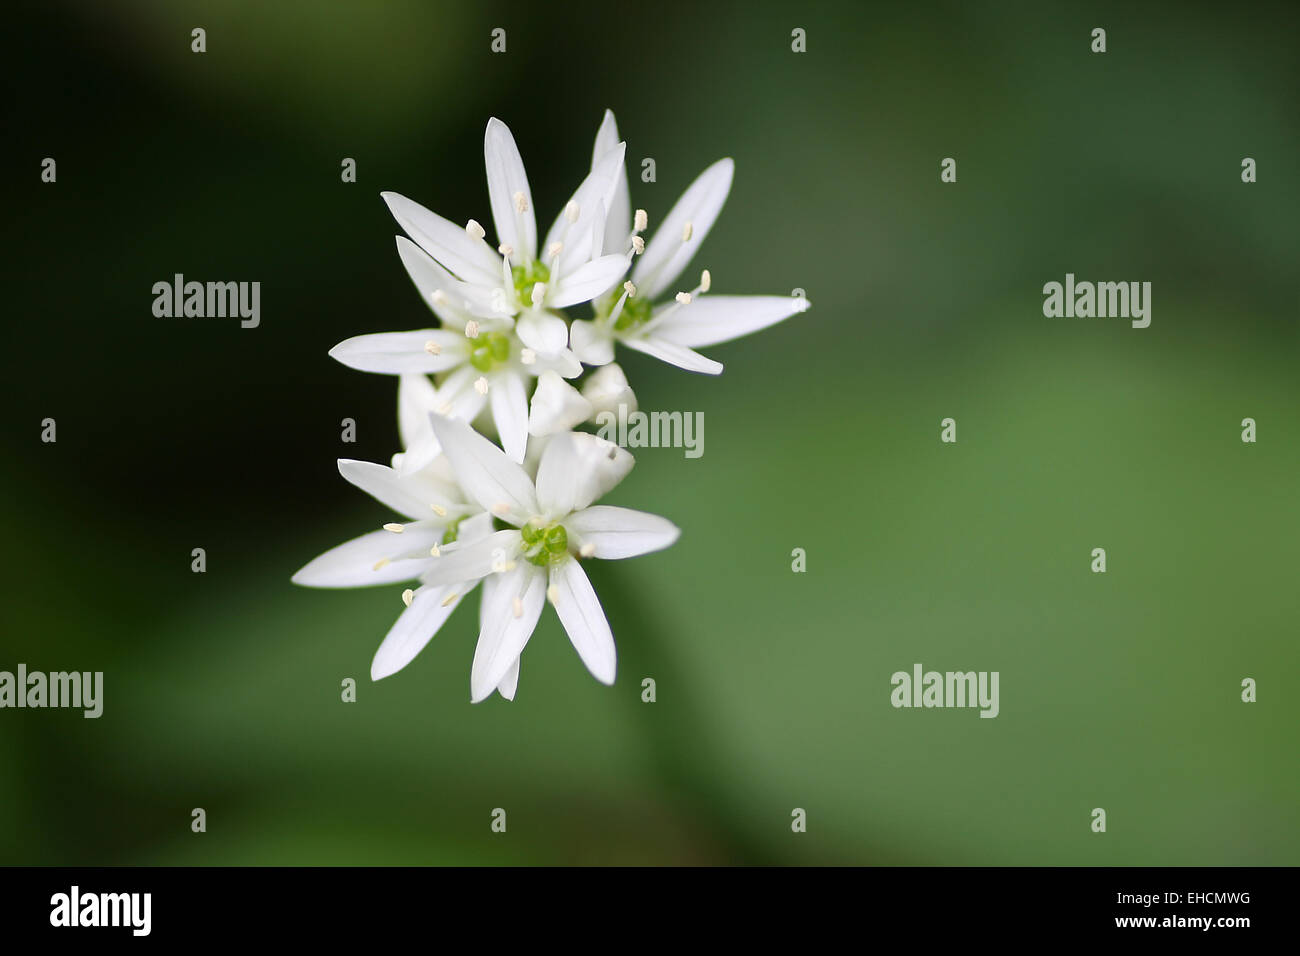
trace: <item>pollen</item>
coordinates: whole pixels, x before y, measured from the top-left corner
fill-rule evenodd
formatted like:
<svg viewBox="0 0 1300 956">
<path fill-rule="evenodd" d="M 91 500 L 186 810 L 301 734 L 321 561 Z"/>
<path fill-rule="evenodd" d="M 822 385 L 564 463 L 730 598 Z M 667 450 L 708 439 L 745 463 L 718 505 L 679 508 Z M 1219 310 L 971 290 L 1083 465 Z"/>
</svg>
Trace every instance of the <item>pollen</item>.
<svg viewBox="0 0 1300 956">
<path fill-rule="evenodd" d="M 485 229 L 475 220 L 471 219 L 466 223 L 465 231 L 471 239 L 476 241 L 485 239 Z"/>
<path fill-rule="evenodd" d="M 514 253 L 513 247 L 503 242 L 498 248 L 499 254 L 508 259 Z"/>
<path fill-rule="evenodd" d="M 440 550 L 438 545 L 434 544 L 430 549 L 430 557 L 440 557 Z"/>
<path fill-rule="evenodd" d="M 700 281 L 700 292 L 709 292 L 711 285 L 711 275 L 708 269 L 702 270 Z"/>
<path fill-rule="evenodd" d="M 514 193 L 513 198 L 515 207 L 518 213 L 522 213 L 527 212 L 529 207 L 528 198 L 522 190 Z"/>
<path fill-rule="evenodd" d="M 402 592 L 402 599 L 405 606 L 410 607 L 412 604 L 414 596 L 414 591 L 411 589 L 407 589 Z"/>
<path fill-rule="evenodd" d="M 629 297 L 630 298 L 635 296 L 637 291 L 635 285 L 629 280 L 624 283 L 622 287 Z"/>
<path fill-rule="evenodd" d="M 693 299 L 690 294 L 686 292 L 678 292 L 675 297 L 676 302 L 682 305 L 689 305 Z"/>
<path fill-rule="evenodd" d="M 428 354 L 436 356 L 441 353 L 441 346 L 436 342 L 432 340 L 428 340 L 424 345 L 424 349 Z"/>
<path fill-rule="evenodd" d="M 431 509 L 440 517 L 445 517 L 447 514 L 447 509 L 444 507 L 436 503 L 431 503 Z"/>
<path fill-rule="evenodd" d="M 456 601 L 459 596 L 459 593 L 451 593 L 442 603 L 441 607 L 447 607 Z"/>
<path fill-rule="evenodd" d="M 644 253 L 646 245 L 644 239 L 638 235 L 634 235 L 632 238 L 632 246 L 635 254 L 640 255 Z"/>
<path fill-rule="evenodd" d="M 390 558 L 382 558 L 373 565 L 373 571 L 379 571 L 391 563 Z"/>
<path fill-rule="evenodd" d="M 521 618 L 523 613 L 523 605 L 521 599 L 517 596 L 512 599 L 512 613 L 515 618 Z"/>
<path fill-rule="evenodd" d="M 682 242 L 688 242 L 692 238 L 693 232 L 693 225 L 691 221 L 687 221 L 684 226 L 682 232 Z"/>
<path fill-rule="evenodd" d="M 634 232 L 640 233 L 645 231 L 648 225 L 648 215 L 644 209 L 636 209 L 634 219 Z"/>
<path fill-rule="evenodd" d="M 592 557 L 595 554 L 596 548 L 595 544 L 591 542 L 586 542 L 581 547 L 579 553 L 581 557 L 588 558 Z"/>
<path fill-rule="evenodd" d="M 486 377 L 480 376 L 474 383 L 474 389 L 481 395 L 486 395 L 489 389 L 489 383 Z"/>
<path fill-rule="evenodd" d="M 552 243 L 548 248 L 548 255 L 553 258 L 559 256 L 563 250 L 564 246 L 563 242 L 557 241 Z"/>
<path fill-rule="evenodd" d="M 472 319 L 466 322 L 464 333 L 467 338 L 473 339 L 478 337 L 479 333 L 479 323 Z"/>
<path fill-rule="evenodd" d="M 565 208 L 565 218 L 571 223 L 576 223 L 580 215 L 580 205 L 575 201 L 570 201 Z"/>
<path fill-rule="evenodd" d="M 536 361 L 536 352 L 530 348 L 525 348 L 521 350 L 520 357 L 520 361 L 525 365 L 533 365 Z"/>
<path fill-rule="evenodd" d="M 404 526 L 399 523 L 387 523 L 383 525 L 383 529 L 386 531 L 399 534 L 404 532 Z"/>
<path fill-rule="evenodd" d="M 558 589 L 553 585 L 547 588 L 546 595 L 547 598 L 553 605 L 558 603 L 559 595 Z"/>
</svg>

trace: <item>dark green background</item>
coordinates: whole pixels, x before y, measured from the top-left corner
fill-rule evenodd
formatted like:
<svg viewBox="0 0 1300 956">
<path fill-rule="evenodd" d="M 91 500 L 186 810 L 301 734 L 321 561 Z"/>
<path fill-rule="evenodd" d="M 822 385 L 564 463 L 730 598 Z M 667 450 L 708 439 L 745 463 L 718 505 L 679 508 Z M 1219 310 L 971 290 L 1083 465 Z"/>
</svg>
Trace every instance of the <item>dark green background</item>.
<svg viewBox="0 0 1300 956">
<path fill-rule="evenodd" d="M 1300 404 L 1296 370 L 1297 55 L 1290 4 L 682 5 L 679 12 L 616 4 L 138 2 L 33 5 L 6 13 L 4 499 L 5 581 L 0 669 L 104 670 L 105 713 L 0 710 L 0 861 L 24 863 L 405 863 L 680 862 L 1295 864 L 1300 861 L 1296 746 Z M 582 177 L 603 108 L 614 108 L 632 160 L 655 157 L 659 182 L 632 187 L 654 222 L 708 162 L 733 155 L 736 185 L 701 257 L 719 293 L 809 293 L 814 309 L 758 336 L 707 351 L 728 365 L 721 379 L 700 378 L 631 354 L 624 363 L 644 407 L 705 412 L 705 457 L 647 449 L 611 502 L 666 514 L 685 530 L 671 551 L 593 572 L 619 644 L 619 680 L 611 690 L 589 678 L 550 611 L 527 649 L 517 702 L 467 702 L 476 615 L 464 608 L 409 668 L 374 685 L 369 659 L 400 608 L 399 588 L 334 592 L 294 589 L 288 576 L 313 555 L 390 517 L 336 475 L 337 456 L 385 460 L 397 448 L 393 379 L 346 370 L 325 355 L 344 336 L 429 324 L 392 248 L 396 228 L 377 193 L 397 189 L 456 221 L 489 219 L 482 160 L 482 126 L 495 114 L 515 131 L 544 225 Z M 891 709 L 889 675 L 916 662 L 941 670 L 1000 670 L 1002 715 Z M 1043 318 L 1041 286 L 1064 277 L 1153 282 L 1153 324 Z M 263 322 L 153 318 L 151 285 L 178 272 L 195 279 L 261 281 Z M 939 421 L 957 418 L 959 444 L 939 443 Z M 1091 548 L 1107 548 L 1109 573 L 1089 573 Z M 43 156 L 57 158 L 58 184 L 38 181 Z M 1107 28 L 1109 53 L 1089 52 L 1092 27 Z M 339 442 L 341 418 L 359 421 L 357 445 Z M 958 183 L 940 184 L 939 161 L 957 158 Z M 342 157 L 357 158 L 359 183 L 340 183 Z M 508 810 L 508 834 L 489 832 L 492 807 Z M 494 26 L 508 29 L 508 53 L 488 52 Z M 1259 161 L 1258 184 L 1239 181 L 1243 156 Z M 1091 808 L 1107 808 L 1108 833 L 1089 832 Z M 808 573 L 790 573 L 791 548 L 807 548 Z M 38 441 L 44 417 L 58 419 L 58 444 Z M 340 703 L 339 683 L 357 677 L 359 702 Z M 790 833 L 791 808 L 808 810 L 808 833 Z M 207 809 L 208 833 L 190 832 L 190 808 Z M 192 27 L 207 29 L 208 53 L 189 52 Z M 1239 702 L 1245 676 L 1259 681 L 1259 703 Z M 657 679 L 658 703 L 639 702 L 643 676 Z M 1260 423 L 1257 445 L 1239 441 L 1245 416 Z M 792 28 L 807 29 L 808 53 L 790 52 Z M 209 572 L 190 573 L 190 549 L 202 546 Z"/>
</svg>

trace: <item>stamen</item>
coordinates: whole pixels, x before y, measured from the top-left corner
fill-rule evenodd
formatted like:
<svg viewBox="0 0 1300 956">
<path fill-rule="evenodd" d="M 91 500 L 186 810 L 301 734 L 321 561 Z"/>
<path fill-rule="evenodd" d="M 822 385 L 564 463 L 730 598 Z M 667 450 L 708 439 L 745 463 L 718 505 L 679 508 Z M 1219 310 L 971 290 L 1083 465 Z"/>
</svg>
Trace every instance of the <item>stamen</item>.
<svg viewBox="0 0 1300 956">
<path fill-rule="evenodd" d="M 471 319 L 466 322 L 464 333 L 467 338 L 473 339 L 478 337 L 479 333 L 479 325 L 477 321 Z"/>
<path fill-rule="evenodd" d="M 476 241 L 485 239 L 485 231 L 481 225 L 473 219 L 469 219 L 467 223 L 465 229 L 471 239 Z"/>
<path fill-rule="evenodd" d="M 558 604 L 559 593 L 557 588 L 553 585 L 547 588 L 546 595 L 547 599 L 553 604 Z"/>
<path fill-rule="evenodd" d="M 441 353 L 441 347 L 437 342 L 430 340 L 424 344 L 424 350 L 429 354 L 436 356 Z"/>
<path fill-rule="evenodd" d="M 453 404 L 448 401 L 440 405 L 437 410 L 439 414 L 446 416 L 450 416 L 454 408 Z"/>
<path fill-rule="evenodd" d="M 531 302 L 534 307 L 540 307 L 544 300 L 546 292 L 546 283 L 539 281 L 534 283 L 531 293 Z"/>
<path fill-rule="evenodd" d="M 440 557 L 440 549 L 438 545 L 434 544 L 430 549 L 430 557 Z"/>
<path fill-rule="evenodd" d="M 529 207 L 527 198 L 522 190 L 514 193 L 513 198 L 516 210 L 520 213 L 527 212 Z"/>
<path fill-rule="evenodd" d="M 643 238 L 637 234 L 632 237 L 632 245 L 635 255 L 640 255 L 644 253 L 645 249 L 645 242 Z"/>
<path fill-rule="evenodd" d="M 402 599 L 405 605 L 409 608 L 412 604 L 414 596 L 414 591 L 411 589 L 407 589 L 402 592 Z"/>
<path fill-rule="evenodd" d="M 382 569 L 391 563 L 390 558 L 382 558 L 373 565 L 373 570 L 378 571 Z"/>
<path fill-rule="evenodd" d="M 404 526 L 399 523 L 387 523 L 383 525 L 383 529 L 390 532 L 399 534 L 404 532 Z"/>
<path fill-rule="evenodd" d="M 440 306 L 444 306 L 448 304 L 448 297 L 442 289 L 436 289 L 431 296 L 433 303 Z"/>
<path fill-rule="evenodd" d="M 580 205 L 575 201 L 571 201 L 566 205 L 565 212 L 565 218 L 571 223 L 576 223 L 580 214 Z"/>
<path fill-rule="evenodd" d="M 508 259 L 514 253 L 513 247 L 508 244 L 502 243 L 498 248 L 499 254 Z"/>
<path fill-rule="evenodd" d="M 491 509 L 493 514 L 499 517 L 503 517 L 509 513 L 511 509 L 510 504 L 505 502 L 498 502 L 493 505 Z"/>
<path fill-rule="evenodd" d="M 708 269 L 702 271 L 701 276 L 699 290 L 702 293 L 708 292 L 711 286 L 711 275 Z"/>
<path fill-rule="evenodd" d="M 512 599 L 512 610 L 514 618 L 521 618 L 523 613 L 523 605 L 521 599 L 517 596 Z"/>
<path fill-rule="evenodd" d="M 636 209 L 634 219 L 634 232 L 639 233 L 644 232 L 648 225 L 648 215 L 644 209 Z"/>
<path fill-rule="evenodd" d="M 475 390 L 481 395 L 486 395 L 489 389 L 489 383 L 486 377 L 481 376 L 473 382 Z"/>
<path fill-rule="evenodd" d="M 459 597 L 459 593 L 451 593 L 442 603 L 441 607 L 448 607 Z"/>
<path fill-rule="evenodd" d="M 675 297 L 676 302 L 682 305 L 688 305 L 692 301 L 691 294 L 684 292 L 678 292 Z"/>
<path fill-rule="evenodd" d="M 548 248 L 548 255 L 553 258 L 558 257 L 563 250 L 564 246 L 563 242 L 557 241 L 550 244 Z"/>
<path fill-rule="evenodd" d="M 522 348 L 520 355 L 520 360 L 523 365 L 533 365 L 536 361 L 536 352 L 530 348 Z"/>
<path fill-rule="evenodd" d="M 582 558 L 591 558 L 595 553 L 596 549 L 596 545 L 591 542 L 586 542 L 581 547 L 579 553 Z"/>
<path fill-rule="evenodd" d="M 629 280 L 624 283 L 622 287 L 629 297 L 635 297 L 637 291 L 635 285 Z"/>
<path fill-rule="evenodd" d="M 447 509 L 439 504 L 433 503 L 430 508 L 440 517 L 445 517 L 447 514 Z"/>
<path fill-rule="evenodd" d="M 687 242 L 692 238 L 693 232 L 693 225 L 691 221 L 687 221 L 683 227 L 682 236 L 682 242 Z"/>
</svg>

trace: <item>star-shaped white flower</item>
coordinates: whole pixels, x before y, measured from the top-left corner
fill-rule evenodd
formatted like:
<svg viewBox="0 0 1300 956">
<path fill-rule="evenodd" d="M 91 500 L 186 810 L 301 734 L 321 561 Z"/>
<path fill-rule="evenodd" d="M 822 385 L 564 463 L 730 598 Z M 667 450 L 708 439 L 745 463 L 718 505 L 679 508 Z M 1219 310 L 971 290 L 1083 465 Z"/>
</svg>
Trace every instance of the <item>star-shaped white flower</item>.
<svg viewBox="0 0 1300 956">
<path fill-rule="evenodd" d="M 344 478 L 410 521 L 386 523 L 382 529 L 337 546 L 305 565 L 291 580 L 302 586 L 329 588 L 353 588 L 419 580 L 421 586 L 402 592 L 406 607 L 386 635 L 372 661 L 371 678 L 376 681 L 403 669 L 431 640 L 466 595 L 478 584 L 477 579 L 431 585 L 425 579 L 443 550 L 485 540 L 493 531 L 492 516 L 462 493 L 445 458 L 439 458 L 417 473 L 402 475 L 384 465 L 352 460 L 340 460 L 337 465 Z M 515 696 L 519 673 L 517 665 L 507 669 L 495 688 L 508 700 Z"/>
<path fill-rule="evenodd" d="M 594 301 L 596 318 L 572 322 L 569 346 L 583 363 L 600 366 L 613 361 L 615 341 L 690 371 L 719 374 L 723 365 L 700 354 L 694 349 L 725 342 L 769 326 L 810 307 L 806 298 L 791 296 L 704 296 L 711 288 L 711 274 L 704 269 L 696 286 L 656 305 L 654 301 L 668 291 L 689 264 L 717 218 L 728 195 L 735 167 L 728 157 L 711 165 L 689 186 L 647 244 L 641 237 L 648 223 L 643 209 L 632 215 L 625 171 L 615 192 L 616 207 L 606 215 L 605 252 L 640 253 L 629 281 L 609 287 Z M 619 139 L 614 116 L 607 110 L 593 149 L 593 168 L 604 163 Z"/>
<path fill-rule="evenodd" d="M 461 488 L 508 528 L 472 542 L 459 543 L 445 549 L 422 579 L 426 585 L 463 587 L 465 582 L 484 580 L 479 637 L 471 673 L 471 699 L 476 702 L 488 697 L 518 664 L 518 659 L 534 630 L 545 601 L 549 598 L 582 661 L 597 680 L 610 685 L 615 677 L 616 651 L 607 619 L 580 561 L 591 558 L 623 559 L 667 548 L 677 539 L 680 529 L 662 517 L 619 507 L 592 505 L 622 479 L 634 465 L 632 456 L 618 446 L 590 434 L 569 432 L 550 437 L 538 464 L 536 478 L 462 421 L 433 415 L 431 424 Z"/>
<path fill-rule="evenodd" d="M 487 125 L 484 150 L 491 206 L 499 244 L 496 252 L 487 244 L 483 228 L 472 219 L 463 229 L 397 193 L 382 194 L 391 211 L 411 239 L 397 237 L 398 254 L 422 298 L 439 319 L 443 328 L 355 336 L 334 347 L 329 354 L 351 368 L 384 374 L 447 373 L 439 389 L 440 401 L 476 415 L 487 402 L 507 453 L 521 462 L 527 435 L 527 379 L 550 369 L 567 378 L 579 375 L 582 368 L 568 348 L 568 323 L 553 310 L 584 302 L 608 288 L 627 271 L 629 254 L 603 255 L 605 209 L 613 197 L 623 166 L 623 144 L 614 144 L 593 168 L 553 223 L 539 254 L 530 188 L 515 142 L 507 126 L 494 118 Z"/>
</svg>

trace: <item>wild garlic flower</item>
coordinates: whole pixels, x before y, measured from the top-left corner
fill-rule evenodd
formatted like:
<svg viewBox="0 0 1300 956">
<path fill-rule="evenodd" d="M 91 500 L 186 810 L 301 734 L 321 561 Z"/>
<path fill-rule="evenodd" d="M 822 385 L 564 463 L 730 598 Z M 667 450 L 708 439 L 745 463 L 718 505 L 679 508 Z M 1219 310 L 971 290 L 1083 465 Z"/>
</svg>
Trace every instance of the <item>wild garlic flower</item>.
<svg viewBox="0 0 1300 956">
<path fill-rule="evenodd" d="M 806 298 L 790 296 L 708 296 L 713 279 L 705 268 L 691 290 L 681 289 L 664 302 L 654 303 L 672 289 L 718 217 L 732 184 L 734 162 L 727 157 L 708 167 L 681 196 L 648 243 L 640 235 L 648 228 L 648 215 L 641 209 L 632 214 L 624 171 L 615 201 L 623 204 L 606 215 L 605 253 L 622 250 L 637 257 L 629 281 L 606 288 L 594 301 L 595 319 L 573 321 L 570 332 L 571 349 L 583 363 L 600 366 L 613 361 L 615 341 L 690 371 L 719 375 L 723 365 L 700 354 L 694 349 L 724 342 L 764 328 L 810 307 Z M 593 149 L 593 169 L 604 162 L 618 140 L 615 117 L 607 110 Z"/>
</svg>

